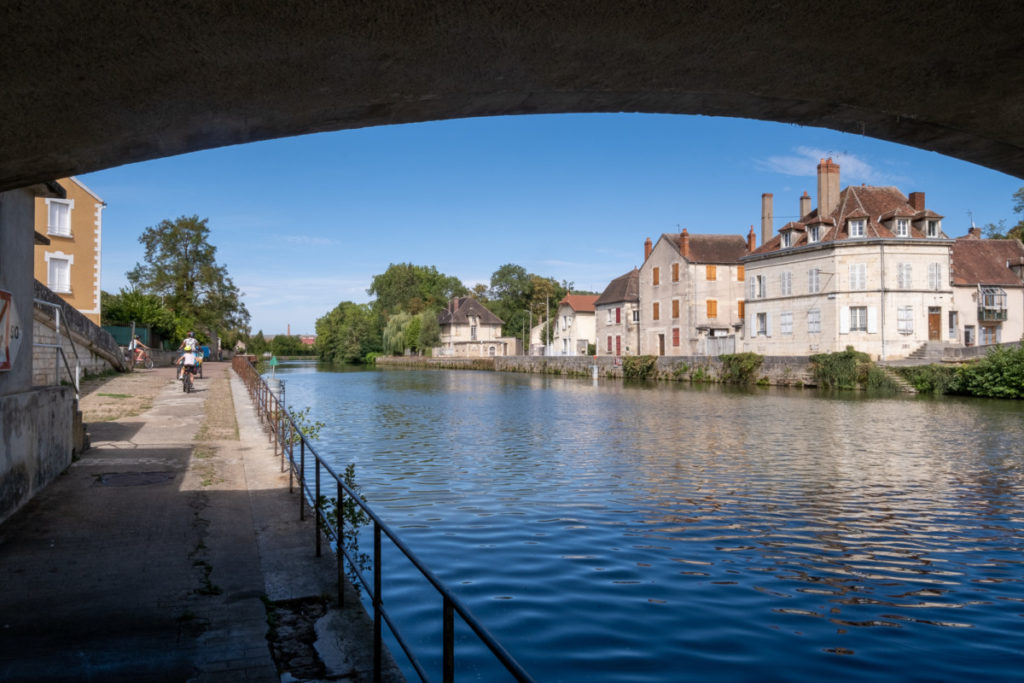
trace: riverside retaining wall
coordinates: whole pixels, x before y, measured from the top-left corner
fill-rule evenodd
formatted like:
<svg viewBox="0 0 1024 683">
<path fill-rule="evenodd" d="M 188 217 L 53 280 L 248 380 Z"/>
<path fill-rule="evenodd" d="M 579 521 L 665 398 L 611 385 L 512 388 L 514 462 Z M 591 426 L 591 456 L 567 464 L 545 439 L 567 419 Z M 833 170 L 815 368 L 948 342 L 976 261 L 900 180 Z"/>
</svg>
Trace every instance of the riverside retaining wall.
<svg viewBox="0 0 1024 683">
<path fill-rule="evenodd" d="M 416 357 L 377 357 L 377 364 L 381 366 L 416 367 L 489 370 L 570 376 L 591 377 L 596 364 L 599 378 L 623 378 L 622 358 L 600 356 L 596 358 L 585 356 L 510 356 L 504 357 L 463 359 Z M 723 368 L 720 357 L 699 356 L 657 357 L 653 378 L 678 381 L 720 381 Z M 808 357 L 765 357 L 755 376 L 757 383 L 784 386 L 815 386 Z"/>
</svg>

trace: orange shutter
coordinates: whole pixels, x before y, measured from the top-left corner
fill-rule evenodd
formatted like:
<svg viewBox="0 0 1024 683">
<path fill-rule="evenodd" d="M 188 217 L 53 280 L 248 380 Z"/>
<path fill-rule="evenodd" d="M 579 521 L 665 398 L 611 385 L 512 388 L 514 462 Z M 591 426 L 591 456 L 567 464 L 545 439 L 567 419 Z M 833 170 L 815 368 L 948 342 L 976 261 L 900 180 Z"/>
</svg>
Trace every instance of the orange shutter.
<svg viewBox="0 0 1024 683">
<path fill-rule="evenodd" d="M 660 320 L 660 310 L 659 302 L 654 302 L 652 310 L 652 320 Z"/>
<path fill-rule="evenodd" d="M 679 263 L 672 263 L 672 282 L 679 282 Z"/>
<path fill-rule="evenodd" d="M 679 318 L 679 311 L 680 309 L 678 300 L 672 300 L 672 318 Z"/>
<path fill-rule="evenodd" d="M 737 281 L 744 281 L 745 277 L 745 269 L 743 265 L 737 266 Z"/>
<path fill-rule="evenodd" d="M 706 265 L 706 279 L 709 281 L 713 281 L 717 279 L 716 265 Z"/>
<path fill-rule="evenodd" d="M 652 274 L 653 285 L 657 286 L 660 282 L 660 267 L 654 267 Z"/>
<path fill-rule="evenodd" d="M 707 300 L 707 318 L 717 318 L 717 300 Z"/>
<path fill-rule="evenodd" d="M 741 319 L 745 318 L 745 300 L 738 300 L 738 317 Z"/>
</svg>

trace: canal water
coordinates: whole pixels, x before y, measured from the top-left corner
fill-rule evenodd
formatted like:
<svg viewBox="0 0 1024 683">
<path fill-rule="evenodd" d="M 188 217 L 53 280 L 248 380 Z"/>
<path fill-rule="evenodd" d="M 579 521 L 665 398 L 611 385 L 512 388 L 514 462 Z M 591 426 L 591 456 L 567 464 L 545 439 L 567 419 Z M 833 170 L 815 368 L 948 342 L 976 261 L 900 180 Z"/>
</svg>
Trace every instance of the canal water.
<svg viewBox="0 0 1024 683">
<path fill-rule="evenodd" d="M 807 390 L 625 383 L 490 372 L 406 370 L 339 372 L 302 364 L 278 367 L 292 409 L 310 406 L 312 417 L 327 422 L 317 447 L 340 467 L 355 462 L 357 480 L 368 501 L 538 681 L 907 681 L 1020 680 L 1024 673 L 1024 422 L 1020 402 L 828 394 Z M 430 671 L 440 671 L 440 600 L 412 568 L 388 556 L 383 587 L 384 602 Z M 501 680 L 501 668 L 464 630 L 459 630 L 457 680 Z"/>
</svg>

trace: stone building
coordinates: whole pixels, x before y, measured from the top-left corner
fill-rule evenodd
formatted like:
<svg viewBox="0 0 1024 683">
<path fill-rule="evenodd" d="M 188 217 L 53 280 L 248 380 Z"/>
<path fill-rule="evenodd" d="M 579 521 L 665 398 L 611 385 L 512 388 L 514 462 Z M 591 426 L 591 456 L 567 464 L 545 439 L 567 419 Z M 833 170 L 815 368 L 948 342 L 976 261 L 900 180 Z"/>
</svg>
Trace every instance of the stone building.
<svg viewBox="0 0 1024 683">
<path fill-rule="evenodd" d="M 451 300 L 446 308 L 437 315 L 441 330 L 441 345 L 433 351 L 433 356 L 446 357 L 482 357 L 516 355 L 518 348 L 518 339 L 501 336 L 503 321 L 472 297 L 456 297 Z"/>
<path fill-rule="evenodd" d="M 912 192 L 908 198 L 895 187 L 851 186 L 840 191 L 839 165 L 828 159 L 818 164 L 818 207 L 812 211 L 807 193 L 799 199 L 799 221 L 786 223 L 774 236 L 772 195 L 762 195 L 762 246 L 743 258 L 747 278 L 745 350 L 765 355 L 803 355 L 844 350 L 849 345 L 878 359 L 902 359 L 928 342 L 955 341 L 954 327 L 955 311 L 950 269 L 950 240 L 942 231 L 942 216 L 926 208 L 924 192 Z"/>
<path fill-rule="evenodd" d="M 560 355 L 569 356 L 588 355 L 589 344 L 596 344 L 595 304 L 599 295 L 587 294 L 573 294 L 569 293 L 559 303 L 554 321 L 553 338 L 551 344 L 551 355 Z"/>
<path fill-rule="evenodd" d="M 595 319 L 597 346 L 597 355 L 610 356 L 635 355 L 639 353 L 639 322 L 640 318 L 639 299 L 639 270 L 635 267 L 632 271 L 612 280 L 595 302 Z"/>
<path fill-rule="evenodd" d="M 699 234 L 691 235 L 684 229 L 680 234 L 663 234 L 653 246 L 649 237 L 644 243 L 644 262 L 639 272 L 640 332 L 640 354 L 664 356 L 717 355 L 736 351 L 736 334 L 742 329 L 744 317 L 744 266 L 739 261 L 755 247 L 753 230 L 747 238 L 730 235 Z"/>
<path fill-rule="evenodd" d="M 1024 244 L 1015 239 L 981 239 L 981 229 L 971 228 L 968 235 L 954 240 L 952 247 L 954 306 L 950 314 L 949 329 L 951 341 L 957 341 L 965 346 L 987 345 L 1019 341 L 1024 337 Z"/>
</svg>

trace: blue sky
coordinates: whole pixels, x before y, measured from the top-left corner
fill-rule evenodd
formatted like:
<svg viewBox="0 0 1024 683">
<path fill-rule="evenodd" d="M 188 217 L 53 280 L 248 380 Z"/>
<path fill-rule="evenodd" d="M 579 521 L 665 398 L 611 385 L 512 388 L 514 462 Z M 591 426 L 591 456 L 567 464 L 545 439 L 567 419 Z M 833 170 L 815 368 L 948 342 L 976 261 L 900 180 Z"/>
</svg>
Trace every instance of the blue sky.
<svg viewBox="0 0 1024 683">
<path fill-rule="evenodd" d="M 507 262 L 596 292 L 642 261 L 644 239 L 685 228 L 691 233 L 746 234 L 753 224 L 760 244 L 761 193 L 774 193 L 775 228 L 796 217 L 801 192 L 816 196 L 815 167 L 821 157 L 830 156 L 841 166 L 841 184 L 896 185 L 902 192 L 925 191 L 927 207 L 945 216 L 943 228 L 951 237 L 963 235 L 973 220 L 979 226 L 1002 219 L 1015 224 L 1011 197 L 1024 180 L 929 152 L 825 129 L 729 118 L 626 114 L 586 114 L 481 118 L 350 130 L 228 147 L 110 169 L 78 177 L 108 204 L 103 217 L 102 288 L 113 293 L 128 284 L 124 274 L 144 257 L 138 235 L 163 220 L 195 214 L 208 219 L 218 262 L 227 267 L 252 316 L 252 329 L 272 333 L 313 333 L 316 320 L 342 301 L 368 302 L 370 280 L 393 263 L 432 265 L 472 287 Z"/>
</svg>

